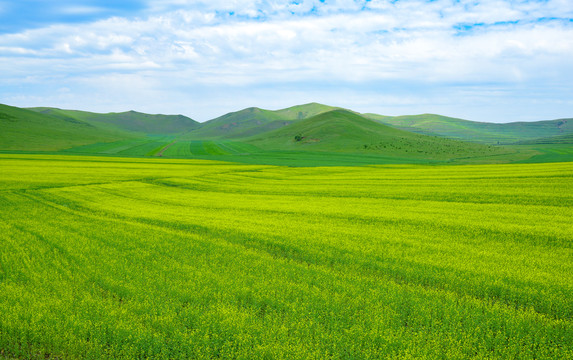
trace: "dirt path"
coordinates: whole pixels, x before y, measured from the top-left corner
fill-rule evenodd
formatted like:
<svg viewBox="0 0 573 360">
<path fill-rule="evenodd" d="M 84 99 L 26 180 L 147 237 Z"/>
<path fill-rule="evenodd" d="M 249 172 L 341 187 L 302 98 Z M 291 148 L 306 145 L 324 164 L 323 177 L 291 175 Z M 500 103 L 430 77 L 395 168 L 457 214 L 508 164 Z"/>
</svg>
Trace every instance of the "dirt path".
<svg viewBox="0 0 573 360">
<path fill-rule="evenodd" d="M 176 143 L 177 143 L 177 141 L 173 141 L 164 147 L 158 152 L 155 155 L 155 156 L 162 157 L 164 152 L 165 151 L 170 147 Z"/>
</svg>

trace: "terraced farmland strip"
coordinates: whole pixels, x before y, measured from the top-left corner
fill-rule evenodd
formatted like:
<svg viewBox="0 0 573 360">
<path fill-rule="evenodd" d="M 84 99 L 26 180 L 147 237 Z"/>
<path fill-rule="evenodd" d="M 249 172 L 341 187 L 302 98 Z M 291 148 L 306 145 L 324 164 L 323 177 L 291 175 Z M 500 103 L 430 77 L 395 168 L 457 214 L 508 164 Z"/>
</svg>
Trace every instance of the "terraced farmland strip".
<svg viewBox="0 0 573 360">
<path fill-rule="evenodd" d="M 190 141 L 189 143 L 189 147 L 191 154 L 196 155 L 208 155 L 203 146 L 203 141 Z"/>
<path fill-rule="evenodd" d="M 255 146 L 250 144 L 240 142 L 222 141 L 217 142 L 218 146 L 226 152 L 230 154 L 245 154 L 252 153 L 261 152 L 261 150 Z"/>
<path fill-rule="evenodd" d="M 225 151 L 219 146 L 218 142 L 212 141 L 206 141 L 202 143 L 204 144 L 203 145 L 206 153 L 210 155 L 228 155 L 229 153 Z"/>
<path fill-rule="evenodd" d="M 117 152 L 117 154 L 127 156 L 144 156 L 151 152 L 155 149 L 161 146 L 165 146 L 165 142 L 155 141 L 146 141 L 148 142 L 143 142 L 139 144 L 135 144 L 131 147 L 127 149 Z"/>
</svg>

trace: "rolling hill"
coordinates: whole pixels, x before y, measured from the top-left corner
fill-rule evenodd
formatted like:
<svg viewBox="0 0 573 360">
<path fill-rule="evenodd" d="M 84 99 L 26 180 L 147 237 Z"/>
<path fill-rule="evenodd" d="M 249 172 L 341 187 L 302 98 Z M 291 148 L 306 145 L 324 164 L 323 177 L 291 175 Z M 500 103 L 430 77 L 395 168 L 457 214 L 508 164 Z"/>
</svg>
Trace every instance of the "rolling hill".
<svg viewBox="0 0 573 360">
<path fill-rule="evenodd" d="M 502 124 L 471 121 L 432 114 L 410 115 L 392 117 L 373 114 L 363 114 L 367 117 L 385 124 L 393 126 L 403 130 L 429 135 L 441 136 L 455 139 L 492 144 L 509 144 L 514 142 L 544 137 L 548 137 L 573 133 L 573 119 L 565 119 L 531 122 L 515 122 Z"/>
<path fill-rule="evenodd" d="M 181 137 L 185 139 L 230 139 L 246 137 L 272 130 L 285 125 L 285 119 L 272 111 L 253 107 L 230 113 L 229 113 L 201 124 L 197 129 L 193 129 Z"/>
<path fill-rule="evenodd" d="M 514 143 L 517 145 L 523 145 L 546 144 L 573 144 L 573 133 L 567 133 L 569 134 L 546 137 L 537 138 L 528 140 L 524 140 Z"/>
<path fill-rule="evenodd" d="M 317 103 L 315 102 L 306 104 L 294 106 L 287 108 L 275 111 L 275 113 L 282 117 L 286 119 L 293 120 L 300 120 L 309 118 L 332 110 L 340 109 L 342 108 Z"/>
<path fill-rule="evenodd" d="M 0 104 L 0 150 L 37 151 L 54 151 L 97 142 L 110 142 L 133 137 L 134 135 L 123 131 L 101 128 L 82 120 L 70 117 L 59 117 L 10 106 Z"/>
<path fill-rule="evenodd" d="M 253 107 L 230 113 L 224 115 L 201 124 L 197 129 L 193 129 L 181 138 L 187 140 L 208 139 L 239 139 L 253 136 L 284 127 L 298 120 L 305 119 L 337 108 L 331 106 L 315 103 L 310 103 L 273 111 Z"/>
<path fill-rule="evenodd" d="M 361 153 L 378 153 L 386 156 L 409 157 L 432 159 L 441 159 L 470 156 L 503 154 L 509 152 L 503 148 L 418 134 L 398 129 L 379 123 L 350 111 L 339 109 L 322 113 L 307 119 L 300 120 L 288 126 L 243 140 L 263 149 L 276 150 L 295 150 Z"/>
<path fill-rule="evenodd" d="M 199 127 L 199 123 L 192 119 L 182 115 L 177 115 L 147 114 L 134 111 L 130 111 L 118 113 L 108 113 L 104 114 L 74 110 L 66 110 L 54 108 L 38 107 L 40 108 L 30 108 L 29 110 L 63 119 L 74 119 L 88 123 L 97 127 L 143 134 L 178 134 Z"/>
<path fill-rule="evenodd" d="M 495 124 L 475 122 L 432 114 L 394 117 L 371 114 L 363 114 L 340 108 L 313 103 L 272 111 L 254 107 L 230 113 L 201 124 L 183 115 L 151 115 L 133 111 L 103 114 L 53 108 L 40 108 L 22 109 L 3 105 L 0 109 L 0 122 L 3 131 L 0 135 L 0 151 L 63 151 L 67 153 L 112 156 L 158 156 L 180 158 L 206 158 L 237 162 L 298 165 L 303 164 L 320 165 L 385 163 L 496 162 L 534 161 L 569 161 L 572 155 L 568 147 L 573 135 L 570 119 L 524 123 Z M 499 143 L 516 145 L 500 147 Z"/>
<path fill-rule="evenodd" d="M 366 113 L 361 116 L 398 129 L 420 134 L 436 136 L 453 139 L 488 144 L 510 144 L 515 142 L 568 134 L 573 132 L 573 119 L 565 119 L 531 122 L 515 122 L 502 124 L 472 121 L 432 114 L 393 116 Z M 201 124 L 181 137 L 184 140 L 197 140 L 201 139 L 218 140 L 236 140 L 254 137 L 279 129 L 287 127 L 302 120 L 334 110 L 342 110 L 342 108 L 315 103 L 310 103 L 273 111 L 253 107 L 230 113 Z"/>
</svg>

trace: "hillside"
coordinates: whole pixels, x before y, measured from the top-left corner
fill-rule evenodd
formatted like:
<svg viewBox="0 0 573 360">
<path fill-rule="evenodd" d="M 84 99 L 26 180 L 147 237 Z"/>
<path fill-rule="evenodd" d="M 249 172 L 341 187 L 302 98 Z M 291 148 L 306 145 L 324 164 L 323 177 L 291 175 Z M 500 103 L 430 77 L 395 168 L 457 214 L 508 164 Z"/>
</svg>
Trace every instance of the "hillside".
<svg viewBox="0 0 573 360">
<path fill-rule="evenodd" d="M 43 107 L 41 108 L 30 108 L 30 110 L 49 115 L 63 119 L 75 119 L 103 128 L 132 132 L 143 134 L 176 134 L 188 131 L 199 126 L 199 123 L 194 120 L 182 115 L 165 115 L 159 114 L 155 115 L 142 113 L 134 111 L 130 111 L 118 113 L 108 113 L 104 114 L 74 110 L 67 110 Z"/>
<path fill-rule="evenodd" d="M 573 136 L 570 119 L 524 123 L 496 124 L 480 123 L 432 114 L 394 117 L 371 114 L 360 114 L 352 111 L 316 103 L 310 103 L 273 111 L 254 107 L 230 113 L 201 124 L 183 115 L 150 115 L 133 111 L 103 114 L 53 108 L 22 109 L 4 106 L 1 114 L 2 132 L 0 139 L 0 151 L 63 151 L 67 153 L 112 156 L 156 156 L 180 158 L 205 158 L 236 162 L 297 165 L 377 164 L 381 163 L 496 162 L 535 161 L 569 161 L 571 154 L 567 147 Z M 513 145 L 504 147 L 494 146 L 500 143 Z"/>
<path fill-rule="evenodd" d="M 340 109 L 342 108 L 316 103 L 316 102 L 311 103 L 289 107 L 284 109 L 273 111 L 278 115 L 286 119 L 293 120 L 300 120 L 312 117 L 332 110 Z"/>
<path fill-rule="evenodd" d="M 501 143 L 505 144 L 543 137 L 548 137 L 573 133 L 573 119 L 565 119 L 531 122 L 518 122 L 498 124 L 494 123 L 476 122 L 433 114 L 411 115 L 392 117 L 373 114 L 363 114 L 368 118 L 405 130 L 423 134 L 441 136 L 456 139 L 493 144 Z"/>
<path fill-rule="evenodd" d="M 199 128 L 193 130 L 181 137 L 185 140 L 194 139 L 238 139 L 250 137 L 287 126 L 295 121 L 308 118 L 324 112 L 332 110 L 337 108 L 326 105 L 315 103 L 300 105 L 274 111 L 253 107 L 234 112 L 229 113 L 201 124 Z"/>
<path fill-rule="evenodd" d="M 544 137 L 521 141 L 514 143 L 519 145 L 550 144 L 573 144 L 573 133 L 569 133 L 567 134 L 548 137 Z"/>
<path fill-rule="evenodd" d="M 434 159 L 443 159 L 455 157 L 459 157 L 501 154 L 508 151 L 502 148 L 418 134 L 394 128 L 377 122 L 346 110 L 333 110 L 307 119 L 298 121 L 289 126 L 245 140 L 263 149 L 276 150 L 295 150 L 345 152 L 377 153 L 389 156 L 410 157 Z"/>
<path fill-rule="evenodd" d="M 284 125 L 284 119 L 272 111 L 252 107 L 235 112 L 229 113 L 201 124 L 198 128 L 191 131 L 181 137 L 185 139 L 229 139 L 245 137 L 275 129 Z"/>
<path fill-rule="evenodd" d="M 54 151 L 97 142 L 109 142 L 132 137 L 134 136 L 125 132 L 97 127 L 85 121 L 70 117 L 58 117 L 6 105 L 0 104 L 0 150 L 39 151 Z"/>
</svg>

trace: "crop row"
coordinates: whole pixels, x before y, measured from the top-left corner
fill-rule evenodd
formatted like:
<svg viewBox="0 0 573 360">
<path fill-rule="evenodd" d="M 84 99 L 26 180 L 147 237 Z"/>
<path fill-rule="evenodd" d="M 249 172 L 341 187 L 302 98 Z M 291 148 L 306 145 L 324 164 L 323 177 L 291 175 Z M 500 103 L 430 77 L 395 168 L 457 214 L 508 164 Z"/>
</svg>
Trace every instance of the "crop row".
<svg viewBox="0 0 573 360">
<path fill-rule="evenodd" d="M 0 355 L 18 358 L 260 358 L 336 359 L 421 358 L 573 358 L 573 283 L 572 242 L 573 167 L 572 163 L 474 166 L 395 166 L 304 168 L 228 164 L 200 160 L 93 158 L 63 156 L 0 155 L 0 217 Z"/>
</svg>

